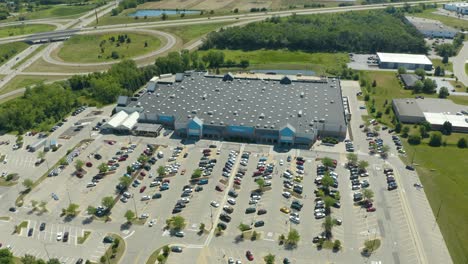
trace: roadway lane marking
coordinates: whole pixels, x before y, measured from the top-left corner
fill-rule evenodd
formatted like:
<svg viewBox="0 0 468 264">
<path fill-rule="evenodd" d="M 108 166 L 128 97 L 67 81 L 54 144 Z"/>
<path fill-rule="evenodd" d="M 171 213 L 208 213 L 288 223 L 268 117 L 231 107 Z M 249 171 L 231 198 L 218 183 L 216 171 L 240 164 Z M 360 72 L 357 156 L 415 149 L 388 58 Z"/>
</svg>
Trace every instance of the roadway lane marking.
<svg viewBox="0 0 468 264">
<path fill-rule="evenodd" d="M 131 233 L 123 238 L 126 239 L 132 236 L 135 232 L 135 231 L 134 229 L 132 232 L 129 232 Z"/>
</svg>

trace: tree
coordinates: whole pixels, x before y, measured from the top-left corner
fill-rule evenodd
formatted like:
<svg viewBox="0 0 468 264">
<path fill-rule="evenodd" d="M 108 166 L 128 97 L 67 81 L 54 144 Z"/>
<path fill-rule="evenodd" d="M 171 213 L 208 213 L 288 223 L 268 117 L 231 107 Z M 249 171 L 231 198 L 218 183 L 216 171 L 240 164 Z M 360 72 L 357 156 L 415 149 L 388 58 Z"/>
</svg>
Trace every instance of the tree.
<svg viewBox="0 0 468 264">
<path fill-rule="evenodd" d="M 165 13 L 162 13 L 161 18 L 162 20 L 166 20 L 168 17 L 169 16 Z"/>
<path fill-rule="evenodd" d="M 76 216 L 78 213 L 77 208 L 78 210 L 79 206 L 78 204 L 70 203 L 68 207 L 64 209 L 63 210 L 64 214 L 68 216 Z"/>
<path fill-rule="evenodd" d="M 37 155 L 37 158 L 41 160 L 43 160 L 45 157 L 45 152 L 43 151 L 39 151 Z"/>
<path fill-rule="evenodd" d="M 37 264 L 37 260 L 35 256 L 27 254 L 24 255 L 24 256 L 20 258 L 21 263 L 24 264 Z M 3 258 L 0 257 L 0 263 L 10 263 L 8 262 L 3 262 Z"/>
<path fill-rule="evenodd" d="M 75 169 L 78 171 L 82 171 L 84 164 L 84 162 L 83 161 L 78 159 L 75 163 Z"/>
<path fill-rule="evenodd" d="M 329 216 L 329 215 L 325 217 L 323 224 L 322 224 L 325 230 L 325 237 L 329 240 L 332 236 L 332 229 L 334 225 L 334 222 L 331 216 Z"/>
<path fill-rule="evenodd" d="M 450 135 L 452 132 L 452 125 L 449 121 L 445 121 L 443 124 L 442 129 L 443 130 L 441 130 L 444 135 Z"/>
<path fill-rule="evenodd" d="M 23 185 L 26 189 L 27 190 L 31 190 L 32 186 L 33 188 L 34 182 L 30 179 L 25 179 L 22 184 L 23 184 Z"/>
<path fill-rule="evenodd" d="M 64 157 L 63 157 L 59 160 L 59 164 L 63 166 L 68 165 L 68 162 L 66 158 Z"/>
<path fill-rule="evenodd" d="M 369 165 L 369 163 L 365 160 L 361 160 L 360 162 L 359 160 L 358 167 L 361 171 L 365 171 L 366 169 Z"/>
<path fill-rule="evenodd" d="M 441 67 L 440 66 L 436 66 L 435 70 L 434 71 L 434 76 L 440 76 L 441 72 Z"/>
<path fill-rule="evenodd" d="M 263 188 L 265 184 L 265 180 L 262 178 L 258 178 L 256 181 L 257 184 L 260 190 L 263 190 Z"/>
<path fill-rule="evenodd" d="M 126 221 L 130 223 L 132 219 L 133 220 L 135 217 L 135 213 L 131 210 L 127 210 L 124 215 L 124 217 L 128 220 Z"/>
<path fill-rule="evenodd" d="M 274 255 L 270 253 L 271 254 L 266 255 L 264 258 L 265 263 L 268 264 L 274 264 L 275 262 L 275 255 Z"/>
<path fill-rule="evenodd" d="M 438 98 L 439 96 L 439 98 L 443 98 L 443 99 L 448 97 L 450 95 L 449 90 L 445 87 L 441 87 L 439 90 Z"/>
<path fill-rule="evenodd" d="M 128 188 L 132 182 L 132 178 L 124 176 L 123 176 L 119 178 L 119 183 L 126 188 Z"/>
<path fill-rule="evenodd" d="M 413 88 L 414 93 L 420 93 L 422 92 L 424 87 L 424 83 L 422 81 L 418 80 L 414 83 Z"/>
<path fill-rule="evenodd" d="M 244 59 L 240 61 L 240 67 L 244 69 L 248 67 L 249 67 L 249 64 L 250 66 L 249 60 Z"/>
<path fill-rule="evenodd" d="M 419 145 L 421 142 L 421 136 L 418 134 L 412 134 L 410 135 L 409 135 L 408 139 L 408 143 L 412 145 Z M 422 127 L 420 127 L 424 129 L 426 128 Z"/>
<path fill-rule="evenodd" d="M 112 51 L 111 54 L 111 58 L 114 59 L 118 59 L 120 56 L 118 52 L 116 51 Z"/>
<path fill-rule="evenodd" d="M 396 133 L 400 133 L 402 128 L 402 124 L 399 122 L 397 123 L 396 123 L 395 127 L 395 131 Z"/>
<path fill-rule="evenodd" d="M 352 164 L 356 164 L 358 161 L 358 156 L 354 153 L 348 153 L 347 156 L 348 163 Z"/>
<path fill-rule="evenodd" d="M 159 166 L 157 170 L 157 174 L 158 172 L 159 177 L 163 177 L 166 173 L 165 168 L 163 166 Z"/>
<path fill-rule="evenodd" d="M 377 85 L 376 80 L 373 80 L 372 85 L 372 87 L 376 87 Z"/>
<path fill-rule="evenodd" d="M 437 83 L 433 80 L 426 78 L 428 79 L 425 79 L 423 83 L 424 83 L 423 92 L 429 94 L 434 93 L 437 86 Z"/>
<path fill-rule="evenodd" d="M 322 160 L 322 164 L 326 167 L 334 167 L 334 164 L 333 159 L 332 159 L 328 157 L 324 157 Z"/>
<path fill-rule="evenodd" d="M 286 240 L 286 244 L 289 246 L 297 246 L 297 245 L 300 240 L 300 236 L 299 232 L 295 229 L 291 229 L 288 234 Z"/>
<path fill-rule="evenodd" d="M 170 251 L 170 247 L 167 245 L 166 244 L 163 248 L 163 256 L 167 257 L 169 255 Z"/>
<path fill-rule="evenodd" d="M 448 56 L 443 56 L 442 62 L 443 64 L 447 64 L 449 60 Z"/>
<path fill-rule="evenodd" d="M 63 263 L 58 259 L 56 258 L 51 258 L 53 259 L 49 259 L 46 264 L 59 264 Z"/>
<path fill-rule="evenodd" d="M 434 147 L 438 147 L 442 145 L 442 136 L 441 132 L 436 131 L 431 134 L 429 142 L 429 145 Z"/>
<path fill-rule="evenodd" d="M 328 216 L 330 214 L 330 210 L 331 206 L 337 201 L 335 199 L 329 196 L 325 196 L 324 201 L 325 207 L 325 211 Z"/>
<path fill-rule="evenodd" d="M 97 210 L 96 208 L 92 206 L 88 206 L 87 209 L 87 213 L 90 215 L 95 215 L 97 211 Z"/>
<path fill-rule="evenodd" d="M 335 240 L 333 245 L 333 249 L 336 250 L 340 250 L 341 248 L 341 244 L 340 240 Z"/>
<path fill-rule="evenodd" d="M 197 170 L 196 168 L 192 174 L 191 178 L 193 179 L 200 178 L 202 175 L 203 171 L 201 169 L 197 168 Z"/>
<path fill-rule="evenodd" d="M 238 229 L 242 232 L 246 231 L 251 229 L 249 225 L 242 223 L 240 223 L 238 227 Z"/>
<path fill-rule="evenodd" d="M 398 69 L 398 74 L 405 74 L 406 72 L 406 68 L 405 67 L 401 67 L 401 65 Z"/>
<path fill-rule="evenodd" d="M 402 131 L 402 137 L 408 137 L 408 132 L 409 134 L 410 128 L 407 126 L 403 126 Z"/>
<path fill-rule="evenodd" d="M 372 201 L 373 197 L 374 197 L 374 193 L 371 189 L 367 188 L 365 189 L 363 189 L 362 192 L 364 199 L 369 200 L 367 201 Z"/>
<path fill-rule="evenodd" d="M 204 223 L 200 223 L 199 227 L 199 231 L 202 232 L 204 232 L 205 228 L 205 224 Z"/>
<path fill-rule="evenodd" d="M 329 188 L 334 184 L 334 180 L 327 171 L 323 177 L 321 181 L 323 186 L 325 190 L 325 194 L 328 194 L 329 192 Z"/>
<path fill-rule="evenodd" d="M 106 208 L 111 208 L 114 204 L 114 198 L 112 196 L 109 196 L 102 198 L 101 205 Z"/>
<path fill-rule="evenodd" d="M 166 224 L 168 225 L 170 229 L 174 230 L 179 231 L 185 228 L 186 224 L 185 219 L 181 216 L 175 216 L 171 218 L 167 220 L 166 219 Z"/>
<path fill-rule="evenodd" d="M 386 158 L 388 157 L 388 152 L 390 151 L 390 147 L 388 145 L 384 145 L 383 144 L 382 149 L 381 157 L 385 159 Z"/>
<path fill-rule="evenodd" d="M 109 167 L 106 163 L 102 163 L 98 165 L 99 172 L 102 173 L 106 173 L 108 171 Z"/>
<path fill-rule="evenodd" d="M 424 78 L 426 74 L 425 70 L 421 68 L 418 68 L 413 72 L 424 80 Z"/>
<path fill-rule="evenodd" d="M 467 148 L 467 142 L 466 138 L 460 138 L 457 143 L 458 148 Z"/>
</svg>

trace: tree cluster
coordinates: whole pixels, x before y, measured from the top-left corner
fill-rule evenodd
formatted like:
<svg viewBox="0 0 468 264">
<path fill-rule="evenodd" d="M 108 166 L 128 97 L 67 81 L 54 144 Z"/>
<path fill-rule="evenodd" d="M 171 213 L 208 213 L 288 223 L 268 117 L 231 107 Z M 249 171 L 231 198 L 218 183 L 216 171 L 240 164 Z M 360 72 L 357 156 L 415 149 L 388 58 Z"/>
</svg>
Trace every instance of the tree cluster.
<svg viewBox="0 0 468 264">
<path fill-rule="evenodd" d="M 422 35 L 413 27 L 405 23 L 402 17 L 389 14 L 383 11 L 370 11 L 366 12 L 350 12 L 335 14 L 326 14 L 307 16 L 293 16 L 286 18 L 272 17 L 262 22 L 252 23 L 244 27 L 232 27 L 208 34 L 201 49 L 217 48 L 222 49 L 234 49 L 255 50 L 264 48 L 271 49 L 287 48 L 293 50 L 304 50 L 314 52 L 335 52 L 339 51 L 365 53 L 386 52 L 421 53 L 425 53 L 427 49 Z"/>
</svg>

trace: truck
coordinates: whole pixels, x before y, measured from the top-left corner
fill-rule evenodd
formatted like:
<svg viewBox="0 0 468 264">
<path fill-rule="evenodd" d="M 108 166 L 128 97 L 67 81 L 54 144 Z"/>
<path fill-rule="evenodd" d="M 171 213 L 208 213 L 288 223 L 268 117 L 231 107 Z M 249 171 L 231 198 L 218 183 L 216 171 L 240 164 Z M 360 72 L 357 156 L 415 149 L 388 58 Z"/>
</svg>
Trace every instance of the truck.
<svg viewBox="0 0 468 264">
<path fill-rule="evenodd" d="M 46 139 L 42 139 L 38 141 L 37 141 L 34 143 L 30 145 L 29 150 L 30 152 L 34 152 L 45 145 L 47 141 Z"/>
<path fill-rule="evenodd" d="M 160 159 L 164 157 L 164 156 L 163 152 L 159 151 L 157 154 L 158 158 L 160 158 Z"/>
</svg>

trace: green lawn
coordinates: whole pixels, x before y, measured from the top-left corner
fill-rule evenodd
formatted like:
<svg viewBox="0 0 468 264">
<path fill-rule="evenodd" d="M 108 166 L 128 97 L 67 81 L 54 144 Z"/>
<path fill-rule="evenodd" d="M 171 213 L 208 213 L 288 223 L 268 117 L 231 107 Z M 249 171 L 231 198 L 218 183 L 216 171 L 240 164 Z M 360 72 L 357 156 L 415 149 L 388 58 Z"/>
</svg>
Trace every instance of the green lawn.
<svg viewBox="0 0 468 264">
<path fill-rule="evenodd" d="M 78 35 L 73 37 L 66 41 L 58 53 L 58 57 L 68 62 L 80 62 L 85 63 L 109 61 L 115 60 L 110 56 L 113 51 L 117 52 L 119 56 L 119 59 L 130 58 L 148 53 L 155 50 L 161 46 L 161 40 L 157 37 L 138 33 L 118 32 L 113 33 L 92 35 Z M 131 42 L 129 43 L 125 41 L 117 46 L 118 42 L 118 35 L 127 35 Z M 103 54 L 99 43 L 105 43 L 102 45 L 104 52 Z M 108 39 L 112 37 L 116 38 L 114 42 Z M 149 44 L 145 48 L 145 40 Z"/>
<path fill-rule="evenodd" d="M 3 27 L 0 27 L 0 38 L 8 37 L 12 36 L 30 34 L 41 32 L 51 31 L 55 29 L 56 27 L 52 25 L 44 24 L 31 24 L 27 25 L 19 25 Z"/>
<path fill-rule="evenodd" d="M 62 17 L 73 18 L 78 17 L 87 12 L 95 8 L 97 6 L 94 4 L 89 4 L 85 5 L 76 6 L 72 5 L 71 6 L 65 5 L 58 5 L 42 6 L 40 9 L 33 12 L 24 13 L 20 14 L 28 20 L 46 18 L 58 17 Z"/>
<path fill-rule="evenodd" d="M 453 73 L 453 67 L 452 62 L 446 63 L 447 64 L 442 63 L 442 60 L 440 59 L 431 59 L 431 60 L 433 64 L 434 68 L 438 66 L 440 66 L 440 67 Z"/>
<path fill-rule="evenodd" d="M 29 47 L 29 45 L 23 42 L 13 42 L 15 43 L 0 44 L 0 66 L 4 64 L 4 63 L 8 61 L 17 54 Z"/>
<path fill-rule="evenodd" d="M 4 94 L 13 91 L 17 89 L 26 87 L 38 84 L 42 82 L 48 82 L 52 81 L 63 80 L 68 78 L 71 76 L 47 76 L 27 75 L 19 75 L 15 77 L 9 82 L 0 90 L 0 94 Z"/>
<path fill-rule="evenodd" d="M 164 31 L 175 35 L 181 38 L 184 44 L 185 44 L 195 39 L 199 38 L 208 33 L 212 31 L 215 31 L 222 27 L 233 23 L 227 22 L 225 23 L 217 23 L 203 24 L 199 24 L 187 26 L 178 26 L 163 28 L 153 28 L 156 30 Z"/>
<path fill-rule="evenodd" d="M 460 19 L 432 13 L 436 11 L 436 9 L 427 9 L 422 12 L 423 13 L 419 13 L 407 14 L 410 16 L 420 17 L 430 19 L 437 20 L 441 22 L 447 26 L 450 26 L 459 29 L 468 29 L 468 20 Z"/>
<path fill-rule="evenodd" d="M 439 225 L 452 258 L 453 263 L 464 263 L 467 261 L 468 243 L 468 180 L 466 172 L 468 171 L 468 163 L 466 159 L 468 153 L 468 149 L 460 149 L 452 146 L 444 147 L 431 147 L 424 144 L 414 147 L 416 153 L 414 161 L 418 166 L 416 167 L 421 181 L 424 187 L 426 195 L 431 205 L 435 216 L 440 209 L 438 220 Z M 412 147 L 405 146 L 408 152 L 408 159 L 411 159 L 413 154 Z"/>
<path fill-rule="evenodd" d="M 274 69 L 297 70 L 310 70 L 315 71 L 318 75 L 326 74 L 327 69 L 335 68 L 349 61 L 348 55 L 344 53 L 310 53 L 299 51 L 277 50 L 262 50 L 252 51 L 230 50 L 222 50 L 225 55 L 225 61 L 230 59 L 238 62 L 243 59 L 249 60 L 250 64 L 249 69 L 269 69 L 274 70 Z M 200 55 L 202 56 L 208 51 L 200 51 Z"/>
</svg>

